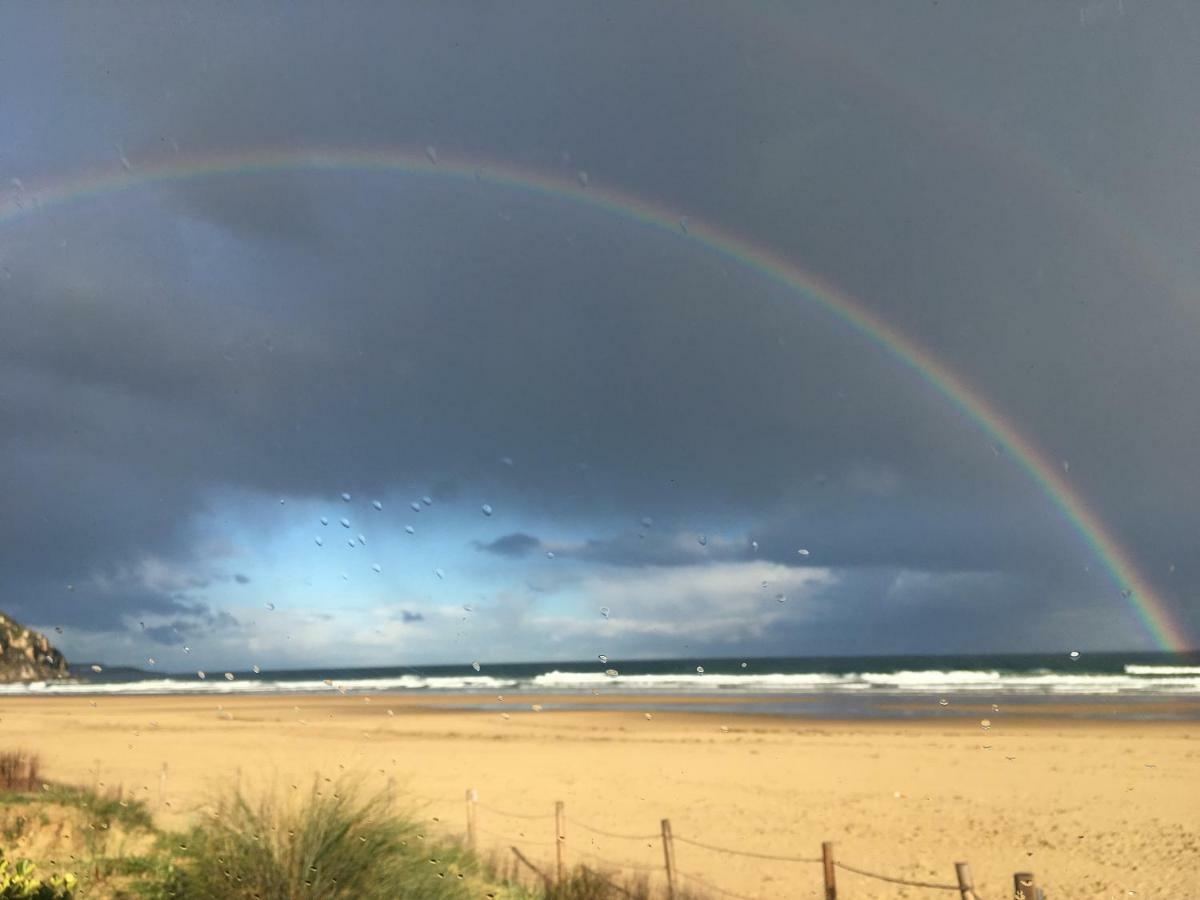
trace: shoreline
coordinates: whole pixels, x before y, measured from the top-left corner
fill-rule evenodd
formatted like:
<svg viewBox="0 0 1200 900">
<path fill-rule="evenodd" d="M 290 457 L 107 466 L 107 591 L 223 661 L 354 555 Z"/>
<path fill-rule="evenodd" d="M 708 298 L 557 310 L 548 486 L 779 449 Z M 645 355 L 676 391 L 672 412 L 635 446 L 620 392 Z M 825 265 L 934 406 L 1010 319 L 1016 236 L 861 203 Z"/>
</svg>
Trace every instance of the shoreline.
<svg viewBox="0 0 1200 900">
<path fill-rule="evenodd" d="M 1005 896 L 1014 871 L 1030 870 L 1054 900 L 1108 896 L 1178 899 L 1200 881 L 1200 840 L 1195 823 L 1194 785 L 1200 782 L 1200 723 L 1015 715 L 983 703 L 991 728 L 981 728 L 981 715 L 883 719 L 832 719 L 698 710 L 696 697 L 667 697 L 667 711 L 644 714 L 616 708 L 623 700 L 645 701 L 643 694 L 572 698 L 586 708 L 554 710 L 562 695 L 530 693 L 476 711 L 479 695 L 331 695 L 0 697 L 0 748 L 39 753 L 47 779 L 111 789 L 115 784 L 146 800 L 162 825 L 181 828 L 231 785 L 289 792 L 320 778 L 357 777 L 369 791 L 393 791 L 400 805 L 435 832 L 465 833 L 466 790 L 479 791 L 480 850 L 506 855 L 514 845 L 536 861 L 553 854 L 554 802 L 566 804 L 568 862 L 596 857 L 659 871 L 661 846 L 606 837 L 587 828 L 619 834 L 654 834 L 665 817 L 680 838 L 784 856 L 812 856 L 826 840 L 836 842 L 839 858 L 867 869 L 923 880 L 952 881 L 954 861 L 970 862 L 980 896 Z M 710 853 L 683 843 L 676 850 L 680 868 L 725 890 L 760 899 L 817 896 L 820 872 Z M 847 896 L 893 900 L 899 895 L 884 885 L 846 880 Z"/>
</svg>

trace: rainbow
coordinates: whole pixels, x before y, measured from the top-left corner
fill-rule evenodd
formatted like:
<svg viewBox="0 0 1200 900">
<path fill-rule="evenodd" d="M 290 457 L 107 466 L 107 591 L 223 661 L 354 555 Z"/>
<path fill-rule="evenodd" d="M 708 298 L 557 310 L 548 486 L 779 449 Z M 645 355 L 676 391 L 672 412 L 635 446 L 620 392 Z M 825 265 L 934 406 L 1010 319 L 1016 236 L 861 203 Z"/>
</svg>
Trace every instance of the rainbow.
<svg viewBox="0 0 1200 900">
<path fill-rule="evenodd" d="M 552 174 L 512 164 L 439 153 L 430 147 L 423 150 L 335 148 L 312 149 L 261 149 L 191 155 L 179 154 L 131 163 L 121 154 L 119 164 L 26 184 L 14 179 L 0 197 L 0 227 L 35 212 L 139 186 L 223 176 L 294 170 L 386 172 L 421 178 L 468 180 L 574 203 L 670 234 L 755 272 L 768 281 L 786 287 L 819 306 L 912 371 L 997 444 L 1006 449 L 1105 566 L 1149 636 L 1163 651 L 1182 652 L 1191 647 L 1186 631 L 1103 522 L 1066 479 L 1056 464 L 958 375 L 846 293 L 767 248 L 716 225 L 691 218 L 645 198 L 609 186 L 590 183 L 582 173 Z"/>
</svg>

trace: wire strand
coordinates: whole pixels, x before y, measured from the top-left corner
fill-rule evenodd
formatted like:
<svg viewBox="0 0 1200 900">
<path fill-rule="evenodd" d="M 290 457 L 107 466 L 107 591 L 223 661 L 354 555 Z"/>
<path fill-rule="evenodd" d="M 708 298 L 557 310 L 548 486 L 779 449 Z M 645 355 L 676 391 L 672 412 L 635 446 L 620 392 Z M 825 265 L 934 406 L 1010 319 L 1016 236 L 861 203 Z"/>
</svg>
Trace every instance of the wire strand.
<svg viewBox="0 0 1200 900">
<path fill-rule="evenodd" d="M 545 820 L 554 818 L 554 813 L 542 814 L 523 814 L 500 809 L 480 802 L 476 802 L 477 806 L 483 809 L 496 814 L 516 819 L 529 820 Z"/>
<path fill-rule="evenodd" d="M 958 891 L 960 889 L 958 885 L 917 881 L 889 876 L 860 869 L 835 860 L 834 865 L 838 868 L 866 877 L 895 884 L 933 889 Z"/>
<path fill-rule="evenodd" d="M 527 838 L 519 835 L 514 837 L 510 835 L 481 828 L 477 828 L 478 832 L 507 842 L 518 843 L 540 846 L 547 846 L 551 847 L 556 846 L 555 842 Z"/>
<path fill-rule="evenodd" d="M 694 846 L 711 851 L 739 856 L 778 861 L 804 863 L 820 863 L 823 859 L 814 857 L 796 857 L 766 854 L 725 848 L 697 841 L 678 835 L 673 835 L 673 839 Z"/>
<path fill-rule="evenodd" d="M 594 827 L 572 818 L 567 817 L 566 821 L 587 831 L 604 836 L 617 839 L 642 841 L 640 840 L 655 840 L 660 838 L 661 834 L 641 835 L 633 835 L 610 832 Z"/>
</svg>

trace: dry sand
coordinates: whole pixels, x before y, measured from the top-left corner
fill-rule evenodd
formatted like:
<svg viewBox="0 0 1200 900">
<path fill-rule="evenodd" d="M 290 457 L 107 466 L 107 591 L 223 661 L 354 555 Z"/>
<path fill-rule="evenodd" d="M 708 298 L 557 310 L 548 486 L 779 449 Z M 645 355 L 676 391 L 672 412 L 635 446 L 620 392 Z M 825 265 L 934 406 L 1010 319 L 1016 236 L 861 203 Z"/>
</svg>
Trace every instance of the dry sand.
<svg viewBox="0 0 1200 900">
<path fill-rule="evenodd" d="M 553 858 L 555 800 L 565 801 L 567 860 L 600 864 L 596 858 L 661 870 L 660 818 L 672 820 L 679 870 L 754 899 L 820 897 L 820 866 L 717 854 L 682 841 L 686 838 L 721 847 L 788 856 L 817 857 L 822 840 L 834 840 L 838 859 L 863 868 L 919 880 L 953 882 L 955 861 L 969 861 L 981 900 L 1010 897 L 1013 871 L 1032 870 L 1050 900 L 1132 897 L 1183 900 L 1200 894 L 1200 724 L 1072 720 L 1055 715 L 1014 717 L 982 707 L 992 727 L 985 731 L 977 718 L 900 721 L 835 721 L 690 712 L 687 701 L 650 719 L 597 702 L 580 711 L 531 711 L 537 697 L 510 698 L 483 712 L 468 709 L 479 697 L 134 697 L 0 698 L 0 748 L 25 748 L 41 753 L 48 776 L 63 782 L 121 784 L 146 797 L 164 825 L 183 824 L 214 790 L 239 778 L 245 787 L 308 785 L 314 774 L 357 773 L 382 790 L 392 778 L 397 793 L 430 829 L 463 832 L 466 788 L 478 789 L 481 848 L 518 846 L 535 860 Z M 840 896 L 848 898 L 958 897 L 948 892 L 894 886 L 839 871 Z M 586 830 L 584 824 L 601 831 L 644 836 L 630 841 Z"/>
</svg>

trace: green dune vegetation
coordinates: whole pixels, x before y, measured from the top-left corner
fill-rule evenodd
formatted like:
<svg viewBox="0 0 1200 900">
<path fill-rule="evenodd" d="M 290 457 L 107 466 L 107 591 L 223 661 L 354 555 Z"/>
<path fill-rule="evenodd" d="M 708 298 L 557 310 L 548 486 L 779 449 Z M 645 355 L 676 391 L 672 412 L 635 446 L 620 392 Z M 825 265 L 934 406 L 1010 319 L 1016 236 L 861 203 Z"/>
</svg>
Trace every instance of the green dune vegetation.
<svg viewBox="0 0 1200 900">
<path fill-rule="evenodd" d="M 70 898 L 244 898 L 248 900 L 384 900 L 653 900 L 661 895 L 642 880 L 579 866 L 558 882 L 528 864 L 477 856 L 456 837 L 429 831 L 383 794 L 368 794 L 350 778 L 291 789 L 284 798 L 268 793 L 253 798 L 234 788 L 216 797 L 183 832 L 158 829 L 144 802 L 124 794 L 120 787 L 90 788 L 58 784 L 44 778 L 36 755 L 0 752 L 0 900 L 66 900 Z M 676 891 L 678 898 L 697 896 Z"/>
</svg>

